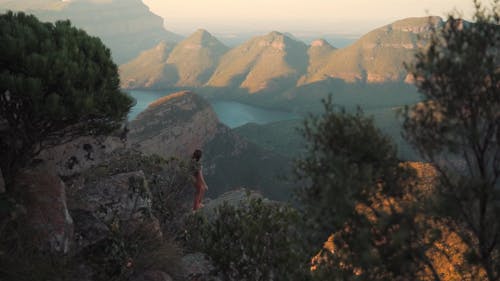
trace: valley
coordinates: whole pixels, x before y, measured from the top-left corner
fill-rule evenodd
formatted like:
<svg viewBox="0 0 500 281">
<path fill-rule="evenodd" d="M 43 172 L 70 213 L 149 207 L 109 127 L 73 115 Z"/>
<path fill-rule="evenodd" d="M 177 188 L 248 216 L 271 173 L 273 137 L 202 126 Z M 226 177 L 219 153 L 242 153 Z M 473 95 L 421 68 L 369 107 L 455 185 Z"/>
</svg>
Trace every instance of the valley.
<svg viewBox="0 0 500 281">
<path fill-rule="evenodd" d="M 349 111 L 361 107 L 368 116 L 373 116 L 378 127 L 395 141 L 402 159 L 415 160 L 416 156 L 400 135 L 400 123 L 396 115 L 396 109 L 422 101 L 403 65 L 410 62 L 431 28 L 443 24 L 440 17 L 405 18 L 374 29 L 358 38 L 313 38 L 301 33 L 299 38 L 285 31 L 272 31 L 235 36 L 233 41 L 215 36 L 201 27 L 185 38 L 165 29 L 163 19 L 151 12 L 141 0 L 103 1 L 74 0 L 66 1 L 44 0 L 40 2 L 0 0 L 0 8 L 26 11 L 48 21 L 67 19 L 93 36 L 98 36 L 108 47 L 119 68 L 121 87 L 136 100 L 127 117 L 132 122 L 150 106 L 169 94 L 188 90 L 205 100 L 216 121 L 218 133 L 199 144 L 207 147 L 210 156 L 218 159 L 217 169 L 211 172 L 210 180 L 219 185 L 217 194 L 240 185 L 258 189 L 275 195 L 280 194 L 287 183 L 280 183 L 275 179 L 288 177 L 292 161 L 306 150 L 297 128 L 302 126 L 303 119 L 310 114 L 320 114 L 323 110 L 321 100 L 331 95 L 335 104 Z M 238 147 L 242 142 L 248 148 L 234 159 L 227 147 Z M 266 158 L 267 168 L 253 171 L 260 165 L 259 161 L 242 161 L 242 155 L 254 160 Z M 150 152 L 169 157 L 162 148 L 152 146 Z M 157 130 L 178 130 L 168 125 Z M 238 177 L 221 176 L 225 173 L 237 173 Z M 284 167 L 280 176 L 271 171 Z M 177 156 L 187 157 L 185 152 Z"/>
</svg>

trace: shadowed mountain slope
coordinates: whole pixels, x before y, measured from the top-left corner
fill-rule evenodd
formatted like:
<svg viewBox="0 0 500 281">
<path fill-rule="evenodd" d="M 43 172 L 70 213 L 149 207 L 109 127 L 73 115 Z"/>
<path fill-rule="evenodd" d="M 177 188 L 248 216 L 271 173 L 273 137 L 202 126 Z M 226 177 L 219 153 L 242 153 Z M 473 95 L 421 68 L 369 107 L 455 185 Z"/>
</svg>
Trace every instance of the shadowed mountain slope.
<svg viewBox="0 0 500 281">
<path fill-rule="evenodd" d="M 135 59 L 125 64 L 120 66 L 120 71 L 122 87 L 132 89 L 137 88 L 160 89 L 164 89 L 172 87 L 198 87 L 203 85 L 207 81 L 217 65 L 221 56 L 229 49 L 209 33 L 204 30 L 198 30 L 189 37 L 176 45 L 170 44 L 163 42 L 155 47 L 144 52 Z"/>
<path fill-rule="evenodd" d="M 178 80 L 178 74 L 176 69 L 172 66 L 167 65 L 167 60 L 170 53 L 176 45 L 163 41 L 151 49 L 144 51 L 135 59 L 119 67 L 119 69 L 121 80 L 121 87 L 131 89 L 137 88 L 160 89 L 168 88 L 174 86 L 173 80 L 174 81 Z"/>
</svg>

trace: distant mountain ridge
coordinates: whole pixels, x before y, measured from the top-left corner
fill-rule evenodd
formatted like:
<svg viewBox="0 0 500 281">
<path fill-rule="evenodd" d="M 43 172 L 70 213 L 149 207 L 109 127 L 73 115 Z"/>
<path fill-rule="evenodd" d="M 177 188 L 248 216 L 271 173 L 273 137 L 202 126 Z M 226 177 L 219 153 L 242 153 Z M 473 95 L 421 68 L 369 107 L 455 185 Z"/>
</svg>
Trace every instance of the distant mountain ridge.
<svg viewBox="0 0 500 281">
<path fill-rule="evenodd" d="M 417 48 L 422 46 L 419 37 L 425 37 L 428 33 L 433 25 L 443 24 L 441 18 L 437 17 L 425 17 L 423 18 L 409 18 L 397 21 L 393 23 L 374 30 L 363 36 L 353 44 L 345 48 L 330 51 L 329 53 L 323 55 L 320 59 L 323 63 L 315 68 L 310 70 L 301 80 L 299 84 L 307 84 L 330 78 L 338 78 L 348 82 L 354 82 L 358 81 L 372 83 L 394 82 L 407 80 L 407 73 L 403 65 L 406 62 L 410 62 Z"/>
<path fill-rule="evenodd" d="M 73 25 L 86 31 L 91 35 L 100 37 L 103 42 L 111 49 L 113 58 L 117 64 L 122 64 L 136 57 L 143 51 L 152 48 L 161 41 L 174 42 L 180 41 L 183 37 L 166 30 L 163 26 L 163 20 L 160 16 L 153 14 L 141 0 L 72 0 L 68 1 L 56 0 L 0 0 L 0 11 L 5 10 L 23 11 L 33 14 L 43 21 L 52 21 L 70 19 Z"/>
<path fill-rule="evenodd" d="M 298 78 L 307 69 L 307 58 L 306 53 L 307 47 L 304 43 L 291 38 L 281 33 L 275 31 L 263 36 L 256 37 L 233 49 L 223 56 L 219 65 L 206 85 L 212 87 L 235 87 L 247 89 L 251 93 L 267 90 L 280 87 L 279 83 L 289 84 Z"/>
<path fill-rule="evenodd" d="M 251 94 L 263 92 L 284 92 L 291 89 L 332 79 L 338 79 L 348 83 L 399 83 L 409 82 L 406 71 L 403 64 L 412 60 L 414 53 L 421 44 L 420 38 L 425 38 L 432 27 L 443 23 L 440 17 L 424 17 L 403 19 L 371 31 L 349 46 L 338 49 L 321 39 L 313 41 L 309 46 L 288 34 L 275 31 L 263 36 L 257 36 L 238 46 L 223 52 L 221 47 L 211 60 L 206 56 L 199 60 L 212 62 L 209 67 L 202 67 L 198 72 L 202 72 L 206 75 L 212 71 L 209 79 L 201 79 L 164 76 L 163 86 L 171 85 L 193 87 L 242 89 Z M 159 84 L 136 83 L 147 79 L 138 79 L 142 74 L 149 71 L 140 67 L 146 58 L 139 57 L 120 68 L 126 75 L 122 77 L 124 88 L 161 88 Z M 195 73 L 192 52 L 179 52 L 181 55 L 175 55 L 175 60 L 169 58 L 170 65 L 190 65 L 188 73 Z M 186 43 L 179 43 L 180 49 L 186 49 Z M 159 77 L 161 73 L 157 72 L 152 76 Z M 210 40 L 219 41 L 210 35 Z M 137 81 L 132 85 L 126 81 Z M 198 32 L 189 37 L 196 37 Z M 134 71 L 130 71 L 132 64 Z"/>
</svg>

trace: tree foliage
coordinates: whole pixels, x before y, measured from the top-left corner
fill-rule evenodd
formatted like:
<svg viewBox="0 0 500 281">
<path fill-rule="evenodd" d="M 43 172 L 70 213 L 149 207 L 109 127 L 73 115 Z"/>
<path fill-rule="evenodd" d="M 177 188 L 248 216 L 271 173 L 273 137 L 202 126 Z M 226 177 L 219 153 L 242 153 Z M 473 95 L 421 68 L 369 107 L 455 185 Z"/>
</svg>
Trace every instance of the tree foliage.
<svg viewBox="0 0 500 281">
<path fill-rule="evenodd" d="M 308 154 L 296 164 L 296 175 L 307 183 L 304 188 L 298 190 L 297 195 L 311 225 L 311 246 L 320 250 L 322 244 L 332 234 L 333 245 L 320 251 L 315 260 L 315 276 L 321 280 L 394 280 L 399 277 L 413 279 L 419 268 L 417 264 L 419 251 L 412 255 L 415 234 L 414 225 L 413 199 L 407 196 L 412 185 L 402 183 L 409 182 L 412 177 L 411 170 L 399 163 L 395 147 L 387 136 L 383 135 L 374 125 L 372 119 L 364 116 L 360 110 L 355 113 L 349 113 L 341 109 L 336 111 L 330 98 L 324 101 L 325 112 L 321 115 L 308 118 L 302 131 L 303 135 L 308 142 Z"/>
<path fill-rule="evenodd" d="M 293 208 L 276 203 L 266 202 L 259 198 L 247 198 L 237 207 L 230 205 L 226 202 L 216 209 L 214 218 L 208 220 L 202 215 L 197 214 L 190 218 L 191 224 L 190 229 L 191 241 L 198 245 L 198 249 L 208 254 L 213 260 L 220 275 L 226 280 L 243 280 L 254 281 L 277 280 L 308 280 L 308 257 L 303 250 L 301 241 L 300 220 L 299 214 Z"/>
<path fill-rule="evenodd" d="M 21 13 L 8 12 L 0 16 L 0 156 L 2 160 L 0 166 L 7 180 L 23 165 L 43 148 L 60 143 L 78 135 L 90 135 L 104 133 L 118 127 L 128 111 L 132 103 L 131 99 L 119 90 L 119 78 L 116 66 L 111 59 L 110 52 L 99 39 L 88 35 L 82 30 L 72 27 L 69 21 L 59 21 L 54 24 L 40 22 L 34 16 Z"/>
<path fill-rule="evenodd" d="M 417 52 L 415 62 L 407 67 L 425 100 L 404 112 L 404 136 L 432 166 L 437 173 L 437 180 L 428 188 L 421 188 L 421 178 L 414 178 L 410 169 L 400 163 L 391 142 L 373 126 L 373 122 L 360 113 L 350 114 L 334 108 L 330 100 L 325 101 L 325 114 L 307 119 L 302 132 L 308 142 L 308 155 L 297 163 L 297 174 L 307 185 L 297 193 L 311 222 L 316 245 L 321 245 L 330 235 L 333 245 L 322 250 L 315 259 L 317 266 L 314 275 L 323 280 L 500 280 L 500 224 L 498 220 L 500 213 L 500 91 L 500 40 L 499 15 L 495 8 L 488 12 L 476 2 L 477 10 L 472 24 L 451 15 L 443 25 L 434 25 L 426 47 Z"/>
<path fill-rule="evenodd" d="M 404 112 L 404 136 L 430 164 L 438 179 L 429 187 L 422 188 L 421 179 L 405 164 L 399 163 L 393 144 L 374 127 L 372 121 L 358 112 L 353 114 L 334 108 L 330 99 L 324 102 L 325 111 L 321 116 L 307 118 L 302 132 L 308 143 L 308 154 L 297 163 L 296 174 L 306 185 L 298 191 L 298 197 L 311 223 L 313 245 L 319 246 L 330 237 L 332 245 L 323 249 L 314 260 L 317 264 L 314 274 L 320 280 L 500 280 L 500 182 L 500 91 L 500 39 L 498 10 L 486 11 L 476 2 L 477 10 L 472 24 L 451 15 L 443 25 L 434 25 L 426 47 L 417 52 L 415 62 L 407 67 L 425 100 Z"/>
<path fill-rule="evenodd" d="M 493 1 L 493 10 L 487 11 L 475 0 L 476 10 L 473 24 L 451 15 L 441 28 L 433 30 L 428 47 L 417 53 L 415 62 L 408 67 L 425 101 L 406 110 L 404 124 L 405 136 L 419 151 L 424 158 L 434 164 L 440 175 L 440 181 L 436 187 L 435 200 L 427 211 L 439 220 L 444 221 L 458 234 L 468 247 L 468 261 L 480 270 L 468 269 L 468 273 L 476 280 L 500 280 L 500 189 L 500 32 L 498 7 L 499 1 Z"/>
</svg>

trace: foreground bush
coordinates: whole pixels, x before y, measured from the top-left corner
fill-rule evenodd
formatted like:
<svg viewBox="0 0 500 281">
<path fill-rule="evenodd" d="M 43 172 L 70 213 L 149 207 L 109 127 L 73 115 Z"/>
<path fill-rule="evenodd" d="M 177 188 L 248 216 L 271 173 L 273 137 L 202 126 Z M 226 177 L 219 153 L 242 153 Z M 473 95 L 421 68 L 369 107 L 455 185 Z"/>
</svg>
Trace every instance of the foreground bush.
<svg viewBox="0 0 500 281">
<path fill-rule="evenodd" d="M 299 228 L 299 215 L 293 208 L 279 204 L 265 202 L 261 199 L 250 199 L 236 207 L 225 203 L 216 209 L 215 217 L 209 221 L 203 214 L 197 214 L 189 218 L 190 233 L 190 241 L 195 247 L 209 255 L 213 260 L 219 274 L 226 280 L 308 280 L 308 256 L 301 247 L 301 238 Z"/>
</svg>

